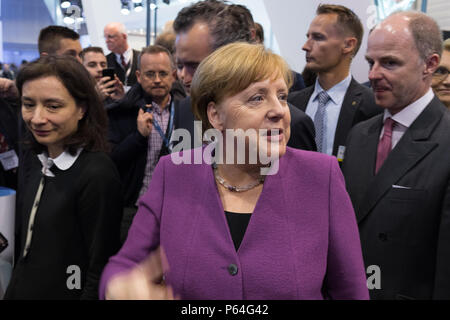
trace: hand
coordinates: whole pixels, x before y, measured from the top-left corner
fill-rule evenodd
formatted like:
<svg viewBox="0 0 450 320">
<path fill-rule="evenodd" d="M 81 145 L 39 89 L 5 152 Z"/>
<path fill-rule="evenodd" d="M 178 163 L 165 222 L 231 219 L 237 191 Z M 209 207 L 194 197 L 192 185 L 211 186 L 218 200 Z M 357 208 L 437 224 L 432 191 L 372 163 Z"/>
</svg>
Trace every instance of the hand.
<svg viewBox="0 0 450 320">
<path fill-rule="evenodd" d="M 153 119 L 153 115 L 154 114 L 150 113 L 143 111 L 145 110 L 139 109 L 139 111 L 137 119 L 137 128 L 139 132 L 142 136 L 147 137 L 149 136 L 151 132 L 153 127 L 152 123 Z M 150 107 L 149 105 L 146 106 Z"/>
<path fill-rule="evenodd" d="M 118 275 L 112 278 L 107 285 L 106 289 L 105 298 L 108 300 L 173 300 L 175 299 L 172 288 L 164 283 L 162 260 L 166 261 L 162 250 L 159 248 L 153 252 L 142 262 L 127 273 Z"/>
<path fill-rule="evenodd" d="M 111 93 L 111 98 L 115 100 L 118 100 L 124 97 L 125 93 L 124 87 L 122 83 L 117 76 L 116 74 L 115 77 L 114 90 L 112 94 Z"/>
<path fill-rule="evenodd" d="M 19 94 L 16 86 L 14 81 L 9 79 L 4 78 L 0 78 L 0 98 L 18 98 Z"/>
<path fill-rule="evenodd" d="M 102 100 L 102 101 L 106 99 L 112 95 L 115 89 L 115 83 L 116 79 L 112 80 L 111 81 L 109 77 L 103 77 L 98 81 L 96 85 L 96 89 L 100 96 Z"/>
</svg>

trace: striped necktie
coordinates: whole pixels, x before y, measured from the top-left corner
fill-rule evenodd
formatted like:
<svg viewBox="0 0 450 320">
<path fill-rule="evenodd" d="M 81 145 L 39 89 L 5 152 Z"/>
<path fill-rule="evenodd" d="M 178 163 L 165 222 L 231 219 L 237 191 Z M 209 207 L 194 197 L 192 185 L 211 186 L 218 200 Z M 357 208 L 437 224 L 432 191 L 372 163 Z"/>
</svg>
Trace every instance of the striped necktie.
<svg viewBox="0 0 450 320">
<path fill-rule="evenodd" d="M 319 103 L 318 108 L 314 117 L 314 123 L 316 134 L 316 143 L 318 152 L 326 153 L 327 145 L 326 136 L 327 132 L 326 123 L 327 125 L 326 112 L 326 106 L 330 98 L 326 91 L 321 91 L 318 95 L 318 99 Z"/>
</svg>

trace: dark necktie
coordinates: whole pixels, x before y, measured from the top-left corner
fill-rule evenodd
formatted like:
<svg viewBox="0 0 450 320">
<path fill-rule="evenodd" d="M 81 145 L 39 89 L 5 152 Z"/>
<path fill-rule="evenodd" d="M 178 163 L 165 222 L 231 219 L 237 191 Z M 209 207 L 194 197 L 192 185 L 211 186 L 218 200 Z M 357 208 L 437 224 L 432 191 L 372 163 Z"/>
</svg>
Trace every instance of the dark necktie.
<svg viewBox="0 0 450 320">
<path fill-rule="evenodd" d="M 317 151 L 322 153 L 326 153 L 327 145 L 326 136 L 327 132 L 326 127 L 326 106 L 329 100 L 330 100 L 330 96 L 325 91 L 321 91 L 318 95 L 318 99 L 319 103 L 318 108 L 314 117 L 314 123 L 316 134 L 316 139 Z"/>
<path fill-rule="evenodd" d="M 384 126 L 384 130 L 383 135 L 379 142 L 377 150 L 377 154 L 376 167 L 375 173 L 377 173 L 388 156 L 388 155 L 392 148 L 392 134 L 393 128 L 395 124 L 395 120 L 394 120 L 390 117 L 385 120 Z"/>
<path fill-rule="evenodd" d="M 122 66 L 124 69 L 125 70 L 127 70 L 127 64 L 125 60 L 123 53 L 120 57 L 121 58 L 121 62 Z"/>
</svg>

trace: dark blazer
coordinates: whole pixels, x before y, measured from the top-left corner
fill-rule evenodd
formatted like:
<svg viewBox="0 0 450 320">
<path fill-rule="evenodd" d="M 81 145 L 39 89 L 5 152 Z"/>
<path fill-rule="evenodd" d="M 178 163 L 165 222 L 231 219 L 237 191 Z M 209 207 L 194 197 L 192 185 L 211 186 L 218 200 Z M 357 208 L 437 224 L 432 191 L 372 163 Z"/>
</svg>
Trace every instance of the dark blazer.
<svg viewBox="0 0 450 320">
<path fill-rule="evenodd" d="M 339 117 L 336 129 L 335 138 L 333 146 L 333 155 L 337 156 L 339 146 L 345 146 L 347 136 L 350 130 L 355 124 L 368 119 L 382 112 L 382 109 L 376 105 L 372 91 L 368 88 L 360 84 L 353 78 L 344 98 Z M 295 92 L 289 95 L 288 101 L 302 111 L 306 111 L 307 106 L 312 94 L 313 94 L 315 87 L 314 85 L 299 91 Z"/>
<path fill-rule="evenodd" d="M 314 124 L 309 116 L 306 115 L 303 111 L 299 110 L 291 105 L 289 107 L 291 114 L 291 135 L 287 145 L 293 148 L 311 151 L 316 151 L 315 134 Z M 190 96 L 184 99 L 179 101 L 175 104 L 175 108 L 174 129 L 185 129 L 189 131 L 191 138 L 190 146 L 199 147 L 202 145 L 201 140 L 202 136 L 198 135 L 198 139 L 194 139 L 194 115 L 191 108 L 191 103 Z"/>
<path fill-rule="evenodd" d="M 382 126 L 383 114 L 355 126 L 349 135 L 343 169 L 348 191 L 356 212 L 366 267 L 372 265 L 378 265 L 381 270 L 381 290 L 371 290 L 371 297 L 377 299 L 401 299 L 405 298 L 426 299 L 450 299 L 450 134 L 450 113 L 435 97 L 414 122 L 391 152 L 376 176 L 374 175 L 377 147 Z"/>
<path fill-rule="evenodd" d="M 125 83 L 125 78 L 126 72 L 118 62 L 117 62 L 115 54 L 112 52 L 106 56 L 107 60 L 108 68 L 113 68 L 118 77 L 123 84 L 128 86 L 132 86 L 137 82 L 136 73 L 139 55 L 141 53 L 138 51 L 133 49 L 133 57 L 132 61 L 131 70 L 128 78 L 126 82 Z"/>
<path fill-rule="evenodd" d="M 10 105 L 10 103 L 4 99 L 0 99 L 0 132 L 4 135 L 10 149 L 15 150 L 16 154 L 19 155 L 18 140 L 18 118 L 16 110 L 14 106 Z M 0 163 L 0 186 L 2 186 L 17 190 L 17 169 L 13 169 L 6 171 Z"/>
</svg>

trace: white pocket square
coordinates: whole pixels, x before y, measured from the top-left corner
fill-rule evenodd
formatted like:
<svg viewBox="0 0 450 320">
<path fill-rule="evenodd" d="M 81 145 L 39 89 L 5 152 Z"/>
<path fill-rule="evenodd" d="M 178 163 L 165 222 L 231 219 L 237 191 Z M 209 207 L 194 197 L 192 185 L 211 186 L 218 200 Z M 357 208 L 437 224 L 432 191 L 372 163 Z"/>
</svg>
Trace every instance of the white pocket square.
<svg viewBox="0 0 450 320">
<path fill-rule="evenodd" d="M 411 187 L 407 187 L 398 185 L 392 185 L 392 188 L 395 189 L 411 189 Z"/>
</svg>

